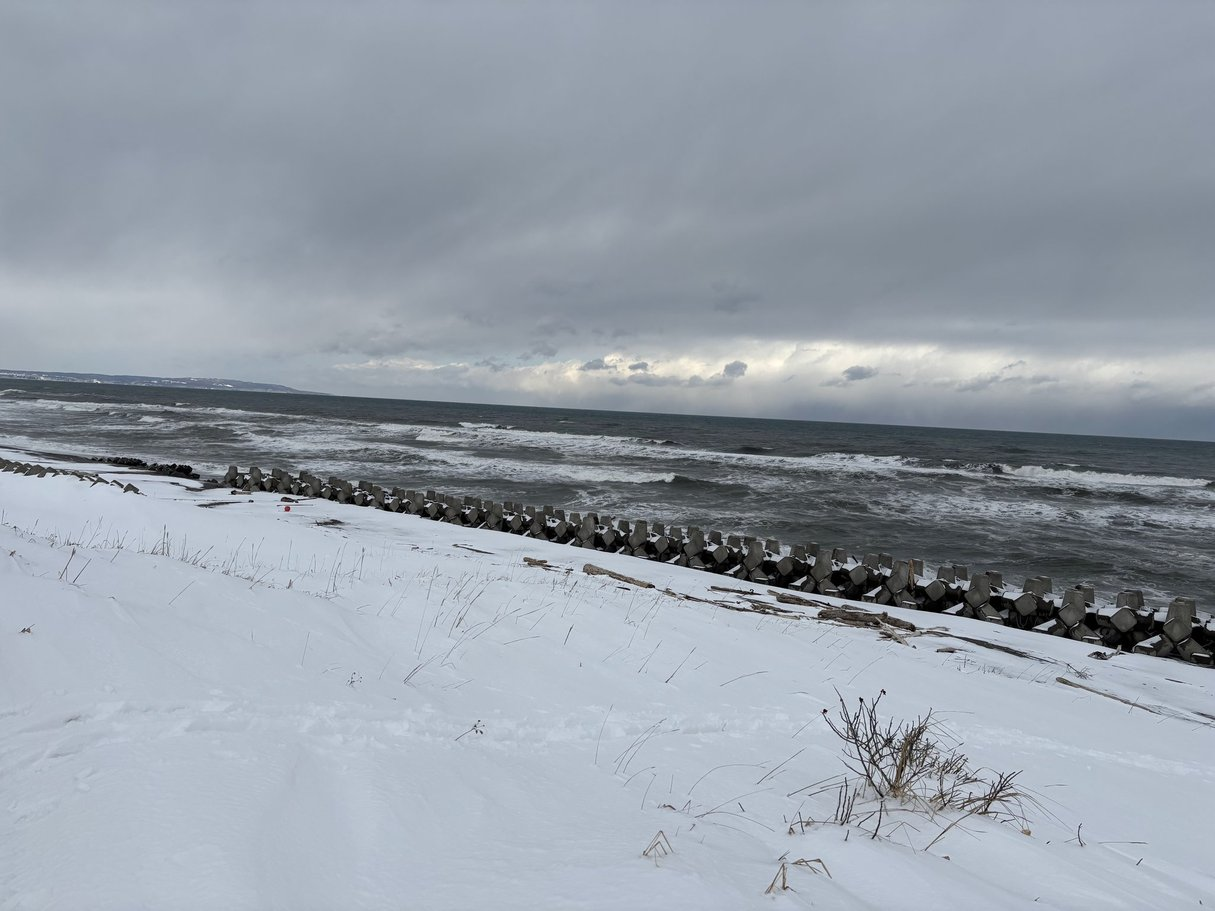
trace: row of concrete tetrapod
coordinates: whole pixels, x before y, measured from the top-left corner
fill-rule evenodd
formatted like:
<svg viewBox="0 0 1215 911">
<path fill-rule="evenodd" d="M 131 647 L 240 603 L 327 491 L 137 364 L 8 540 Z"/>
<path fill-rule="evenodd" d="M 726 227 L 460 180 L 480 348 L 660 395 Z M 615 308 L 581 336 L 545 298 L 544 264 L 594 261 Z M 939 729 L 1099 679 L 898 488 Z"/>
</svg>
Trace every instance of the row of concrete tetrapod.
<svg viewBox="0 0 1215 911">
<path fill-rule="evenodd" d="M 244 472 L 232 465 L 220 483 L 238 489 L 310 497 L 410 514 L 463 526 L 497 530 L 600 551 L 620 553 L 721 574 L 737 580 L 850 600 L 949 614 L 1062 636 L 1109 648 L 1176 658 L 1211 666 L 1215 634 L 1210 621 L 1200 622 L 1193 598 L 1176 598 L 1163 612 L 1147 608 L 1140 590 L 1121 591 L 1113 604 L 1100 601 L 1091 586 L 1079 585 L 1055 595 L 1052 580 L 1042 576 L 1028 578 L 1020 588 L 1005 583 L 1000 572 L 988 571 L 971 576 L 965 566 L 945 565 L 928 575 L 922 560 L 895 560 L 890 554 L 869 554 L 859 560 L 840 549 L 811 544 L 782 548 L 778 541 L 641 521 L 620 520 L 558 509 L 416 491 L 330 477 L 323 479 L 304 470 L 296 474 L 275 468 L 266 473 L 255 466 Z"/>
<path fill-rule="evenodd" d="M 200 476 L 190 465 L 177 463 L 151 463 L 139 458 L 125 456 L 123 457 L 104 457 L 98 461 L 117 466 L 138 469 L 151 473 L 194 480 L 199 480 Z"/>
<path fill-rule="evenodd" d="M 28 463 L 0 458 L 0 471 L 40 478 L 51 476 L 69 476 L 95 484 L 99 483 L 111 485 L 121 488 L 123 492 L 139 494 L 139 490 L 135 485 L 115 479 L 106 479 L 95 473 L 91 473 L 74 470 L 56 468 L 33 463 Z"/>
</svg>

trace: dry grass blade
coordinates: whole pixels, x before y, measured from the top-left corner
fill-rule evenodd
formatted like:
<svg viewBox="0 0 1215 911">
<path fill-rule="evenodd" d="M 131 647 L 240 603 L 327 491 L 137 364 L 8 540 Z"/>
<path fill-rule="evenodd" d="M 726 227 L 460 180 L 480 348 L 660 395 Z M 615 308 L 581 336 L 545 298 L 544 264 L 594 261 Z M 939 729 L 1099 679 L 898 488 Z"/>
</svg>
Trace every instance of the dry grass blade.
<svg viewBox="0 0 1215 911">
<path fill-rule="evenodd" d="M 667 837 L 663 831 L 659 830 L 642 853 L 643 856 L 654 859 L 656 863 L 659 858 L 668 856 L 675 853 Z"/>
<path fill-rule="evenodd" d="M 840 825 L 847 825 L 851 823 L 854 817 L 855 805 L 860 789 L 859 784 L 853 784 L 846 780 L 841 784 L 837 794 L 837 801 L 833 821 Z"/>
<path fill-rule="evenodd" d="M 765 890 L 764 894 L 774 894 L 779 891 L 788 891 L 792 888 L 788 885 L 787 870 L 787 863 L 782 862 L 772 881 Z"/>
<path fill-rule="evenodd" d="M 1024 807 L 1026 803 L 1036 803 L 1035 799 L 1019 789 L 1016 783 L 1021 771 L 997 773 L 995 779 L 987 783 L 987 787 L 957 800 L 956 804 L 959 808 L 974 812 L 979 815 L 1006 816 L 1011 819 L 1021 820 L 1025 818 Z"/>
<path fill-rule="evenodd" d="M 817 875 L 820 871 L 833 879 L 824 861 L 820 858 L 800 858 L 792 862 L 792 865 L 803 867 L 809 870 Z"/>
</svg>

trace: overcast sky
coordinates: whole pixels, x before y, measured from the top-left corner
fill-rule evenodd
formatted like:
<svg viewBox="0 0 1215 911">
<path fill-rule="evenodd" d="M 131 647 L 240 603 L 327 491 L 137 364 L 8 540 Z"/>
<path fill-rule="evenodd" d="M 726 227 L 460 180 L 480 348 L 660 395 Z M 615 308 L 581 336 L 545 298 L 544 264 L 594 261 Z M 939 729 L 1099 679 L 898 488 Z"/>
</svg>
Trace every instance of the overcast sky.
<svg viewBox="0 0 1215 911">
<path fill-rule="evenodd" d="M 1215 439 L 1215 2 L 1006 2 L 588 3 L 0 3 L 0 368 L 232 377 L 356 395 Z"/>
</svg>

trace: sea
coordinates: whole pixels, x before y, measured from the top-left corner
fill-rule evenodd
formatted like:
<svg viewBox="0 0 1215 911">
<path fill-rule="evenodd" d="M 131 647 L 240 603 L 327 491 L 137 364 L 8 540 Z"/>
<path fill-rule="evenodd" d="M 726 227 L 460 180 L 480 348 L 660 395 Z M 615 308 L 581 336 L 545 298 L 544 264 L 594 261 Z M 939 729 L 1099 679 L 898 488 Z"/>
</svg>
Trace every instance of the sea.
<svg viewBox="0 0 1215 911">
<path fill-rule="evenodd" d="M 924 560 L 928 567 L 963 563 L 973 572 L 998 569 L 1014 587 L 1030 576 L 1052 576 L 1056 591 L 1075 584 L 1091 584 L 1106 601 L 1125 589 L 1139 589 L 1160 608 L 1175 596 L 1194 597 L 1203 613 L 1215 609 L 1215 443 L 1052 434 L 449 403 L 305 394 L 237 392 L 5 379 L 0 394 L 0 446 L 89 456 L 134 456 L 148 461 L 188 463 L 205 476 L 220 476 L 229 465 L 274 467 L 457 495 L 465 495 L 777 539 L 785 546 L 812 543 L 843 548 L 860 557 L 871 552 Z"/>
</svg>

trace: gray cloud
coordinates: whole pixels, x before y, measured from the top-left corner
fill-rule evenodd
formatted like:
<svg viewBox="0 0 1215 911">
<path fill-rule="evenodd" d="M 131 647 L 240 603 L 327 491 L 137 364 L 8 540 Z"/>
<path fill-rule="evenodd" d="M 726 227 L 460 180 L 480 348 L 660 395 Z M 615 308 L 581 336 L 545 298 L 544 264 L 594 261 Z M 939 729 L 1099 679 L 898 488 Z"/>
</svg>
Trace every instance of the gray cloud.
<svg viewBox="0 0 1215 911">
<path fill-rule="evenodd" d="M 739 313 L 749 309 L 750 305 L 761 301 L 763 296 L 753 289 L 741 286 L 738 282 L 720 280 L 713 283 L 712 290 L 713 306 L 715 310 L 725 313 Z"/>
<path fill-rule="evenodd" d="M 522 359 L 541 358 L 553 358 L 560 352 L 558 347 L 548 342 L 540 341 L 530 347 L 521 357 Z"/>
<path fill-rule="evenodd" d="M 854 365 L 843 370 L 839 376 L 824 381 L 822 385 L 827 386 L 842 386 L 869 379 L 878 375 L 879 369 L 870 366 Z"/>
<path fill-rule="evenodd" d="M 691 388 L 728 385 L 745 374 L 747 370 L 747 364 L 739 359 L 725 365 L 722 370 L 706 378 L 698 373 L 687 375 L 651 372 L 649 363 L 639 362 L 630 365 L 628 376 L 612 378 L 611 382 L 618 386 L 632 384 L 649 387 L 674 387 Z"/>
<path fill-rule="evenodd" d="M 624 378 L 620 378 L 613 381 L 619 385 L 628 383 L 651 387 L 687 386 L 690 382 L 685 378 L 647 373 L 634 373 Z"/>
<path fill-rule="evenodd" d="M 736 356 L 748 365 L 735 407 L 811 418 L 829 415 L 846 393 L 852 419 L 878 420 L 881 407 L 845 367 L 894 360 L 916 345 L 935 345 L 936 364 L 884 393 L 905 409 L 924 385 L 986 405 L 1017 426 L 1067 429 L 1069 420 L 1014 404 L 1005 391 L 1044 388 L 1115 430 L 1126 425 L 1117 373 L 1087 382 L 1062 367 L 1083 356 L 1145 372 L 1135 411 L 1182 435 L 1215 421 L 1206 392 L 1192 391 L 1214 352 L 1215 127 L 1197 100 L 1215 96 L 1215 5 L 1127 3 L 893 5 L 878 16 L 852 5 L 514 5 L 365 4 L 354 17 L 323 4 L 142 5 L 120 1 L 60 10 L 30 1 L 0 4 L 0 367 L 239 376 L 343 393 L 413 395 L 402 368 L 351 371 L 339 363 L 426 361 L 459 381 L 426 389 L 430 397 L 586 402 L 595 369 L 563 371 L 556 362 L 655 365 L 621 386 L 604 381 L 602 406 L 697 410 L 728 407 L 718 383 L 739 378 L 716 366 Z M 454 364 L 500 363 L 518 353 L 550 370 L 546 384 L 504 386 L 513 373 L 501 369 L 479 386 Z M 825 351 L 779 368 L 762 354 L 784 344 Z"/>
<path fill-rule="evenodd" d="M 949 385 L 961 392 L 980 392 L 1002 384 L 1019 384 L 1024 386 L 1033 387 L 1058 384 L 1060 380 L 1057 376 L 1038 373 L 1028 375 L 1016 372 L 1027 364 L 1023 359 L 1003 366 L 998 372 L 978 375 L 943 385 Z M 1135 387 L 1133 383 L 1129 387 Z"/>
<path fill-rule="evenodd" d="M 508 369 L 507 366 L 497 359 L 492 357 L 480 360 L 473 366 L 483 367 L 494 373 L 501 373 Z"/>
<path fill-rule="evenodd" d="M 600 357 L 586 362 L 579 367 L 579 371 L 594 371 L 615 370 L 614 366 L 606 362 L 604 358 Z"/>
</svg>

